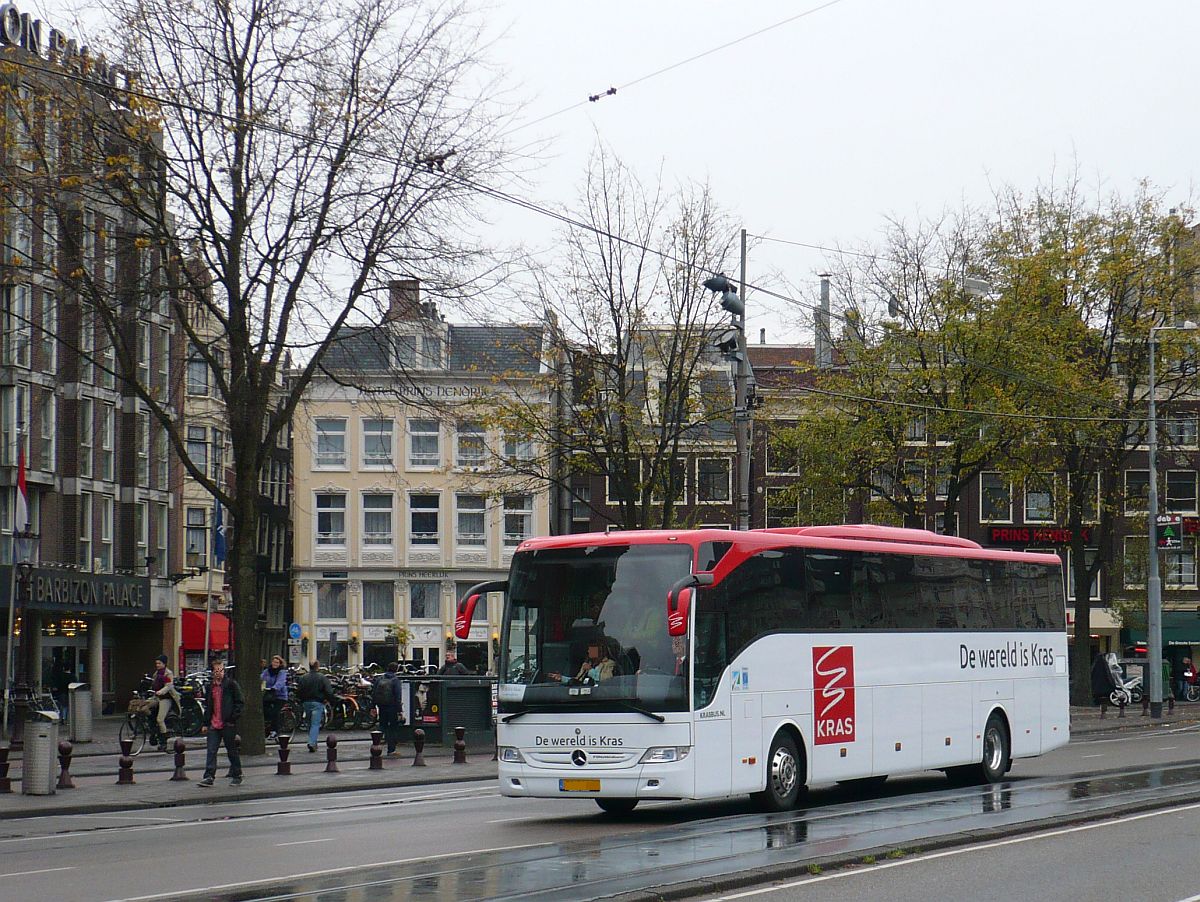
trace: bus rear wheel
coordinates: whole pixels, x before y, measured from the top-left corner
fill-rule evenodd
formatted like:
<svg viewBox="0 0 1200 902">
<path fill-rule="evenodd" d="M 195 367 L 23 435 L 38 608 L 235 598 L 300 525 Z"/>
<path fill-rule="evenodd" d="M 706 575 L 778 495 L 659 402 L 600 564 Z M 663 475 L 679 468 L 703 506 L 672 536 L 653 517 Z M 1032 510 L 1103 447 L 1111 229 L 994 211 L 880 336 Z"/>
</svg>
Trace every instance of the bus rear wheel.
<svg viewBox="0 0 1200 902">
<path fill-rule="evenodd" d="M 799 799 L 803 786 L 803 773 L 799 755 L 794 741 L 789 734 L 781 732 L 775 736 L 767 760 L 767 783 L 765 791 L 751 794 L 751 799 L 758 808 L 768 811 L 786 811 L 795 807 Z"/>
<path fill-rule="evenodd" d="M 602 811 L 609 814 L 627 814 L 633 811 L 639 801 L 635 798 L 596 798 L 595 801 Z"/>
<path fill-rule="evenodd" d="M 1002 780 L 1011 765 L 1011 745 L 1008 730 L 1002 717 L 994 712 L 989 717 L 984 728 L 981 761 L 977 764 L 947 769 L 947 774 L 951 779 L 964 785 L 997 783 Z"/>
</svg>

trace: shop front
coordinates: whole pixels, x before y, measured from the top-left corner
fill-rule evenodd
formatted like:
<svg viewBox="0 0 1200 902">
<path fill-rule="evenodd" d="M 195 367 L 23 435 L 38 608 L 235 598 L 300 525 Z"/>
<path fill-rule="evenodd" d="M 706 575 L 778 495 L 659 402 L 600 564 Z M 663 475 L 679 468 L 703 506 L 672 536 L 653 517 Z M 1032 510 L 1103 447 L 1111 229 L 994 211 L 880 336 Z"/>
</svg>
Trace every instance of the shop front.
<svg viewBox="0 0 1200 902">
<path fill-rule="evenodd" d="M 144 673 L 152 668 L 154 656 L 163 652 L 166 619 L 151 611 L 149 578 L 112 574 L 97 574 L 35 566 L 20 574 L 17 627 L 14 631 L 14 657 L 26 662 L 26 676 L 35 687 L 58 692 L 69 682 L 83 681 L 100 690 L 92 692 L 96 713 L 130 695 Z M 0 566 L 0 611 L 7 623 L 11 566 Z"/>
<path fill-rule="evenodd" d="M 206 616 L 203 610 L 184 609 L 181 613 L 181 636 L 178 665 L 180 673 L 190 673 L 207 669 L 208 665 L 204 653 L 205 648 Z M 208 638 L 207 646 L 210 658 L 216 655 L 228 660 L 231 650 L 231 635 L 230 620 L 226 614 L 219 612 L 211 612 L 207 626 Z"/>
</svg>

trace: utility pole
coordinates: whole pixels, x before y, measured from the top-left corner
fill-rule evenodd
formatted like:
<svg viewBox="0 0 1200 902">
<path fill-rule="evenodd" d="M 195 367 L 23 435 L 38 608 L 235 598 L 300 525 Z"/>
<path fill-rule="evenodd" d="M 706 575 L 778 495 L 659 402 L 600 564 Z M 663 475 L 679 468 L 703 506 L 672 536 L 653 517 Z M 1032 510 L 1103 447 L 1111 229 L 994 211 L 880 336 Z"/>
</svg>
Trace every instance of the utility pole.
<svg viewBox="0 0 1200 902">
<path fill-rule="evenodd" d="M 750 470 L 751 448 L 751 417 L 749 391 L 750 367 L 745 328 L 745 306 L 747 294 L 747 233 L 744 227 L 741 231 L 740 277 L 742 306 L 740 313 L 735 316 L 739 333 L 739 356 L 735 381 L 735 436 L 738 472 L 736 517 L 738 530 L 748 530 L 750 526 Z"/>
</svg>

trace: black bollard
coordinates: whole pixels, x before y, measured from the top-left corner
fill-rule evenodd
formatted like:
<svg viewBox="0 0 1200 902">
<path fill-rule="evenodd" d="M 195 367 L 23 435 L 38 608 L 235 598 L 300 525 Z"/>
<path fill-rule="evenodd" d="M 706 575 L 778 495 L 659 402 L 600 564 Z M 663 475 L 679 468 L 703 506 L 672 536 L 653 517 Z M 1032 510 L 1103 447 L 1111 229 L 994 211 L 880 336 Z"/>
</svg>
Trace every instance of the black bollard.
<svg viewBox="0 0 1200 902">
<path fill-rule="evenodd" d="M 0 748 L 0 794 L 10 794 L 13 792 L 12 787 L 12 779 L 8 776 L 9 768 L 9 761 L 8 761 L 10 750 L 7 745 Z"/>
<path fill-rule="evenodd" d="M 130 739 L 120 739 L 119 743 L 121 750 L 121 755 L 119 758 L 119 768 L 117 785 L 135 785 L 133 769 L 132 746 L 134 742 Z"/>
<path fill-rule="evenodd" d="M 465 727 L 454 727 L 455 739 L 453 745 L 453 764 L 467 764 L 465 734 Z"/>
<path fill-rule="evenodd" d="M 327 763 L 324 773 L 340 773 L 337 761 L 337 738 L 334 734 L 329 734 L 326 739 L 327 751 Z"/>
<path fill-rule="evenodd" d="M 169 781 L 186 781 L 189 779 L 185 772 L 185 760 L 186 744 L 181 737 L 177 737 L 174 741 L 173 745 L 175 770 Z"/>
<path fill-rule="evenodd" d="M 76 788 L 69 770 L 73 749 L 72 744 L 66 740 L 58 742 L 58 755 L 60 766 L 60 772 L 56 786 L 57 789 L 69 789 Z"/>
<path fill-rule="evenodd" d="M 288 746 L 291 737 L 287 735 L 277 735 L 279 761 L 277 764 L 277 775 L 291 775 L 291 766 L 289 760 L 290 751 Z"/>
<path fill-rule="evenodd" d="M 383 770 L 383 733 L 378 730 L 372 730 L 370 733 L 371 738 L 369 770 Z"/>
<path fill-rule="evenodd" d="M 425 730 L 417 728 L 413 733 L 414 755 L 412 766 L 424 767 L 426 764 L 423 757 L 423 750 L 425 742 Z"/>
</svg>

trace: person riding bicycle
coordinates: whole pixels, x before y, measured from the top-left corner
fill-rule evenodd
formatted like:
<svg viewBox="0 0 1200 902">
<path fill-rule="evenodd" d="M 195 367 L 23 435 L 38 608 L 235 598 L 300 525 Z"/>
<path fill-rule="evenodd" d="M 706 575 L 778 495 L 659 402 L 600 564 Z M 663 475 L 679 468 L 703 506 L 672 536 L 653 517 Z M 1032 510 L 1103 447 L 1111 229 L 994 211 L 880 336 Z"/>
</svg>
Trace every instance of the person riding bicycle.
<svg viewBox="0 0 1200 902">
<path fill-rule="evenodd" d="M 155 671 L 151 688 L 152 694 L 148 714 L 156 714 L 158 733 L 158 748 L 160 752 L 167 752 L 167 734 L 166 719 L 172 709 L 172 705 L 179 707 L 179 695 L 173 684 L 173 674 L 167 666 L 168 658 L 164 653 L 155 658 Z"/>
</svg>

